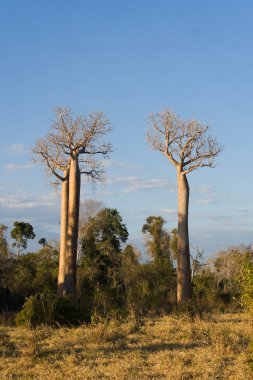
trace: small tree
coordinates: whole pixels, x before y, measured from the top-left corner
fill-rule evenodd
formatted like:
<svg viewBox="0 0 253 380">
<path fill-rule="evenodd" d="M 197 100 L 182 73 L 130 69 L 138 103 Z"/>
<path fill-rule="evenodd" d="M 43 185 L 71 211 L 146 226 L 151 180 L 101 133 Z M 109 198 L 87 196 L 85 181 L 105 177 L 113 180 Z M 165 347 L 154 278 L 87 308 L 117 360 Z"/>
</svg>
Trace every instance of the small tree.
<svg viewBox="0 0 253 380">
<path fill-rule="evenodd" d="M 47 244 L 46 238 L 42 238 L 38 241 L 38 245 L 39 244 L 44 248 Z"/>
<path fill-rule="evenodd" d="M 251 250 L 247 251 L 249 252 L 246 252 L 243 258 L 242 265 L 242 269 L 240 278 L 241 296 L 241 301 L 242 305 L 252 313 L 253 313 L 253 254 Z"/>
<path fill-rule="evenodd" d="M 80 206 L 80 213 L 79 230 L 79 234 L 80 238 L 85 236 L 87 231 L 90 227 L 91 223 L 94 223 L 96 215 L 105 208 L 103 202 L 94 200 L 92 199 L 86 199 Z"/>
<path fill-rule="evenodd" d="M 170 233 L 170 242 L 169 240 L 170 245 L 171 255 L 173 260 L 177 260 L 178 258 L 178 230 L 177 228 L 173 228 Z"/>
<path fill-rule="evenodd" d="M 201 263 L 202 258 L 203 260 L 204 249 L 200 249 L 200 247 L 196 246 L 194 247 L 193 248 L 195 252 L 195 255 L 190 254 L 191 262 L 191 266 L 192 280 L 195 276 L 205 264 Z"/>
<path fill-rule="evenodd" d="M 137 248 L 130 244 L 127 244 L 124 248 L 123 253 L 122 251 L 123 261 L 123 266 L 127 267 L 133 265 L 138 265 L 139 263 L 139 258 L 141 257 L 141 253 L 139 252 Z"/>
<path fill-rule="evenodd" d="M 113 251 L 116 256 L 120 254 L 122 250 L 121 245 L 126 242 L 128 236 L 128 232 L 125 224 L 123 223 L 122 218 L 117 210 L 109 208 L 105 208 L 95 214 L 95 216 L 90 218 L 89 223 L 86 228 L 82 231 L 81 235 L 82 249 L 82 253 L 83 258 L 92 258 L 98 254 L 98 259 L 101 260 L 102 255 L 108 256 L 108 260 L 113 261 L 113 257 L 109 257 L 108 252 Z"/>
<path fill-rule="evenodd" d="M 161 216 L 151 216 L 146 219 L 146 223 L 142 226 L 142 231 L 144 234 L 148 234 L 148 238 L 146 240 L 146 244 L 148 251 L 151 256 L 155 261 L 159 261 L 167 258 L 170 262 L 170 239 L 168 231 L 166 231 L 164 227 L 165 221 Z"/>
<path fill-rule="evenodd" d="M 28 223 L 15 221 L 17 222 L 13 222 L 14 227 L 11 232 L 11 236 L 15 241 L 12 245 L 13 247 L 17 247 L 17 254 L 19 257 L 21 250 L 27 249 L 27 240 L 30 239 L 34 239 L 36 235 L 35 234 L 32 225 Z"/>
<path fill-rule="evenodd" d="M 208 135 L 209 126 L 205 126 L 194 120 L 184 121 L 177 117 L 170 110 L 166 109 L 159 113 L 150 115 L 149 119 L 151 126 L 147 134 L 147 139 L 152 148 L 161 152 L 177 170 L 178 194 L 178 256 L 177 279 L 177 299 L 179 303 L 191 298 L 192 294 L 191 277 L 189 244 L 188 221 L 189 195 L 189 187 L 187 178 L 187 174 L 201 167 L 213 167 L 215 159 L 223 148 L 218 144 L 215 138 Z"/>
<path fill-rule="evenodd" d="M 128 237 L 128 232 L 126 226 L 123 222 L 122 218 L 116 209 L 104 208 L 89 219 L 88 225 L 82 231 L 80 237 L 82 245 L 80 259 L 80 268 L 84 274 L 83 279 L 87 286 L 84 290 L 84 298 L 88 297 L 87 290 L 88 288 L 92 294 L 90 303 L 94 302 L 94 307 L 101 309 L 104 314 L 111 307 L 117 307 L 122 304 L 124 291 L 122 267 L 124 262 L 124 255 L 122 251 L 122 244 L 125 243 Z"/>
<path fill-rule="evenodd" d="M 8 251 L 8 243 L 5 234 L 7 230 L 8 227 L 6 225 L 0 224 L 0 256 L 1 258 L 5 258 L 7 257 L 9 252 Z"/>
</svg>

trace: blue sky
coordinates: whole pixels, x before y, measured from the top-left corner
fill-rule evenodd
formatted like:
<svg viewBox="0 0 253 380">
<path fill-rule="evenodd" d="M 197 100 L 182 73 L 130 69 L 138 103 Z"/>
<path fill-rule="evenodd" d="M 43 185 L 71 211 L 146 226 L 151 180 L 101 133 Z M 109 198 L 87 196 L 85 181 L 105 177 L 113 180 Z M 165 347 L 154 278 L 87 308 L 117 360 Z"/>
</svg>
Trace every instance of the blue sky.
<svg viewBox="0 0 253 380">
<path fill-rule="evenodd" d="M 189 224 L 191 244 L 204 248 L 207 256 L 233 244 L 250 244 L 253 240 L 253 181 L 250 168 L 252 138 L 253 60 L 253 2 L 245 0 L 202 1 L 130 0 L 52 0 L 0 0 L 0 88 L 1 100 L 0 105 L 1 145 L 0 222 L 8 225 L 10 229 L 15 220 L 24 220 L 33 224 L 37 237 L 57 238 L 59 231 L 59 195 L 50 184 L 42 167 L 33 165 L 31 161 L 31 148 L 39 138 L 46 134 L 53 118 L 53 109 L 58 106 L 70 106 L 77 115 L 101 110 L 111 119 L 113 130 L 110 139 L 114 147 L 114 152 L 106 166 L 108 183 L 93 191 L 83 178 L 81 199 L 93 198 L 119 210 L 129 230 L 130 240 L 140 246 L 143 238 L 140 231 L 148 215 L 162 215 L 167 221 L 167 229 L 177 226 L 176 170 L 159 153 L 150 151 L 145 140 L 148 114 L 168 107 L 185 119 L 194 118 L 209 126 L 225 148 L 215 169 L 202 169 L 188 175 L 191 191 Z"/>
</svg>

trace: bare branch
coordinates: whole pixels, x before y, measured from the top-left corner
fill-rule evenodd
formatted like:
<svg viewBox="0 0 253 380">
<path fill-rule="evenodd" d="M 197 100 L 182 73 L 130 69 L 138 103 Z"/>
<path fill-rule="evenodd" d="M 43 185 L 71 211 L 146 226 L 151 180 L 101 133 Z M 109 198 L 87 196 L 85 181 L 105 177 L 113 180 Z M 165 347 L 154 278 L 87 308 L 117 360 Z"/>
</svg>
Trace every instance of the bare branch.
<svg viewBox="0 0 253 380">
<path fill-rule="evenodd" d="M 182 120 L 167 108 L 159 113 L 149 115 L 149 121 L 151 122 L 151 126 L 147 133 L 147 141 L 153 149 L 162 152 L 167 158 L 183 175 L 201 167 L 215 167 L 215 159 L 222 150 L 222 146 L 217 141 L 214 137 L 207 135 L 209 127 L 201 124 L 195 120 L 191 120 L 186 122 Z"/>
<path fill-rule="evenodd" d="M 99 160 L 96 160 L 96 156 L 102 156 L 107 159 L 112 150 L 112 144 L 102 141 L 101 143 L 101 138 L 105 137 L 111 130 L 110 122 L 101 111 L 89 114 L 87 118 L 81 116 L 73 117 L 72 111 L 68 108 L 59 108 L 55 109 L 56 117 L 52 124 L 50 131 L 43 140 L 38 141 L 33 151 L 34 155 L 34 160 L 42 162 L 48 167 L 49 171 L 59 179 L 64 180 L 63 175 L 59 172 L 64 172 L 69 166 L 69 158 L 71 157 L 76 159 L 82 164 L 81 173 L 86 175 L 95 182 L 102 180 L 103 175 L 103 171 L 100 167 L 101 165 Z"/>
<path fill-rule="evenodd" d="M 66 178 L 61 174 L 57 171 L 64 172 L 68 166 L 68 164 L 65 158 L 57 148 L 57 146 L 50 145 L 47 139 L 42 139 L 38 141 L 33 149 L 33 159 L 35 162 L 39 162 L 44 164 L 48 167 L 49 173 L 55 175 L 59 180 L 64 181 Z"/>
</svg>

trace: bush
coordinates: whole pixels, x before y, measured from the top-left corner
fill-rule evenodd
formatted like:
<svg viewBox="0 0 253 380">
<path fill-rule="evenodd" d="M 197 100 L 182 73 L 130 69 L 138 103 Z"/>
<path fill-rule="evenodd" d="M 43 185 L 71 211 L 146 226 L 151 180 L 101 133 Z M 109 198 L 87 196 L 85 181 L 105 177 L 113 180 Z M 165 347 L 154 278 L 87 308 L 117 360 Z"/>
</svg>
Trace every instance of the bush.
<svg viewBox="0 0 253 380">
<path fill-rule="evenodd" d="M 90 315 L 88 311 L 84 309 L 83 305 L 78 302 L 77 301 L 77 300 L 72 297 L 67 298 L 65 297 L 61 297 L 56 299 L 56 301 L 54 313 L 54 322 L 61 325 L 78 325 L 83 322 L 87 323 L 90 322 Z"/>
<path fill-rule="evenodd" d="M 253 255 L 251 254 L 247 254 L 244 258 L 242 268 L 240 281 L 241 289 L 241 302 L 242 306 L 252 313 L 253 313 Z"/>
<path fill-rule="evenodd" d="M 24 304 L 21 311 L 16 318 L 16 324 L 34 327 L 41 324 L 54 326 L 59 325 L 78 325 L 82 322 L 88 322 L 89 317 L 82 309 L 80 304 L 73 298 L 59 298 L 53 293 L 48 291 L 34 296 L 30 296 Z"/>
</svg>

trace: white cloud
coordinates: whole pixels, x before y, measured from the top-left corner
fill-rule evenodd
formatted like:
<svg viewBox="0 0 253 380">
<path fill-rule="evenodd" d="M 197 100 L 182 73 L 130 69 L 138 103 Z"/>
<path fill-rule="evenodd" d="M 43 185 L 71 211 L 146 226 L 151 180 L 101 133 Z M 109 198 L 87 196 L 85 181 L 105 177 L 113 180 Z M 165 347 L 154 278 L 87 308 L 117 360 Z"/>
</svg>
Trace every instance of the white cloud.
<svg viewBox="0 0 253 380">
<path fill-rule="evenodd" d="M 48 223 L 47 221 L 47 223 L 40 225 L 41 230 L 45 232 L 46 233 L 54 233 L 56 235 L 60 234 L 59 233 L 59 224 Z"/>
<path fill-rule="evenodd" d="M 215 202 L 216 196 L 216 190 L 214 186 L 208 185 L 202 185 L 197 188 L 193 189 L 194 201 L 197 204 L 203 205 L 207 205 Z M 201 196 L 199 200 L 199 195 Z"/>
<path fill-rule="evenodd" d="M 196 192 L 199 194 L 206 194 L 204 195 L 208 194 L 208 195 L 216 193 L 215 192 L 215 187 L 210 185 L 201 185 L 197 190 Z"/>
<path fill-rule="evenodd" d="M 122 185 L 126 188 L 123 189 L 123 193 L 127 194 L 141 190 L 149 190 L 161 188 L 166 188 L 171 192 L 175 192 L 176 190 L 176 186 L 170 183 L 166 180 L 160 179 L 143 179 L 133 176 L 128 176 L 126 177 L 118 177 L 110 178 L 107 183 L 111 185 Z"/>
<path fill-rule="evenodd" d="M 177 215 L 178 211 L 174 209 L 161 209 L 160 212 L 164 214 L 171 215 Z"/>
<path fill-rule="evenodd" d="M 14 171 L 27 170 L 35 166 L 35 164 L 31 162 L 29 163 L 24 164 L 8 163 L 3 165 L 4 168 L 9 171 Z"/>
<path fill-rule="evenodd" d="M 6 150 L 9 154 L 10 155 L 24 155 L 29 153 L 30 152 L 28 148 L 21 144 L 11 144 L 5 148 L 5 152 Z"/>
<path fill-rule="evenodd" d="M 110 191 L 106 190 L 96 190 L 96 194 L 103 196 L 114 196 L 116 195 L 115 192 Z"/>
<path fill-rule="evenodd" d="M 131 182 L 127 188 L 124 189 L 124 192 L 127 193 L 135 192 L 141 190 L 149 190 L 161 188 L 169 188 L 167 189 L 171 192 L 175 192 L 176 191 L 174 186 L 169 183 L 165 180 L 155 179 L 145 180 L 139 179 L 137 179 Z"/>
<path fill-rule="evenodd" d="M 0 196 L 0 208 L 5 209 L 3 210 L 12 209 L 21 209 L 19 210 L 35 209 L 41 207 L 45 208 L 50 207 L 56 206 L 58 198 L 56 194 L 52 193 L 47 195 L 42 195 L 34 196 L 27 193 L 17 192 L 18 193 L 4 195 Z"/>
<path fill-rule="evenodd" d="M 199 204 L 209 204 L 213 202 L 213 200 L 211 199 L 199 199 L 201 200 L 196 200 L 196 203 Z"/>
<path fill-rule="evenodd" d="M 233 210 L 237 213 L 242 214 L 248 214 L 249 212 L 249 210 L 244 208 L 239 208 L 241 209 L 237 209 Z"/>
<path fill-rule="evenodd" d="M 125 169 L 130 171 L 133 170 L 138 170 L 142 169 L 142 166 L 125 162 L 121 161 L 118 161 L 110 159 L 111 160 L 103 160 L 102 164 L 105 169 L 110 168 L 120 168 Z"/>
</svg>

